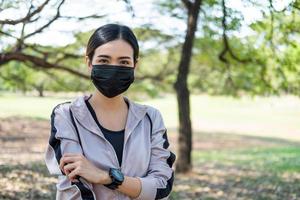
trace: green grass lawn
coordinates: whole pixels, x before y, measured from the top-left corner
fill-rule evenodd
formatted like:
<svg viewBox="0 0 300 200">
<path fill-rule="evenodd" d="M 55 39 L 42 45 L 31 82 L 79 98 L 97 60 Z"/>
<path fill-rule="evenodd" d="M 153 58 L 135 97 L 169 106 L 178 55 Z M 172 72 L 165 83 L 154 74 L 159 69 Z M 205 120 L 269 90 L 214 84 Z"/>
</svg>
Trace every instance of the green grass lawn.
<svg viewBox="0 0 300 200">
<path fill-rule="evenodd" d="M 215 150 L 211 151 L 193 151 L 193 159 L 196 165 L 201 165 L 205 163 L 213 163 L 217 165 L 230 166 L 234 166 L 250 170 L 266 171 L 274 173 L 293 172 L 300 172 L 300 147 L 298 143 L 298 146 L 294 145 L 287 146 L 271 147 L 268 148 L 259 146 L 260 147 L 238 150 L 225 150 L 219 151 Z"/>
<path fill-rule="evenodd" d="M 17 116 L 22 116 L 41 119 L 49 119 L 50 117 L 51 111 L 54 106 L 61 102 L 63 102 L 71 99 L 55 97 L 47 97 L 43 98 L 26 96 L 14 95 L 4 95 L 0 96 L 0 117 Z"/>
<path fill-rule="evenodd" d="M 300 140 L 300 98 L 290 96 L 280 97 L 257 97 L 255 98 L 245 97 L 238 99 L 230 97 L 215 97 L 203 95 L 191 95 L 191 112 L 192 122 L 194 130 L 209 132 L 219 132 L 230 133 L 281 138 L 295 140 Z M 177 104 L 175 96 L 171 95 L 160 99 L 155 99 L 145 102 L 159 108 L 162 112 L 165 120 L 168 127 L 177 127 Z"/>
<path fill-rule="evenodd" d="M 300 99 L 292 96 L 276 97 L 257 97 L 255 98 L 245 97 L 238 99 L 230 97 L 215 97 L 203 95 L 191 95 L 191 115 L 193 128 L 195 131 L 216 132 L 232 133 L 281 138 L 295 140 L 300 140 Z M 46 97 L 42 98 L 7 94 L 0 94 L 0 117 L 15 116 L 15 115 L 33 117 L 31 118 L 49 119 L 53 107 L 59 103 L 73 99 L 77 96 L 67 98 L 61 97 Z M 162 113 L 166 126 L 170 129 L 170 133 L 174 132 L 178 126 L 177 105 L 175 95 L 166 95 L 163 97 L 157 98 L 146 101 L 140 102 L 146 104 L 151 105 L 159 109 Z"/>
</svg>

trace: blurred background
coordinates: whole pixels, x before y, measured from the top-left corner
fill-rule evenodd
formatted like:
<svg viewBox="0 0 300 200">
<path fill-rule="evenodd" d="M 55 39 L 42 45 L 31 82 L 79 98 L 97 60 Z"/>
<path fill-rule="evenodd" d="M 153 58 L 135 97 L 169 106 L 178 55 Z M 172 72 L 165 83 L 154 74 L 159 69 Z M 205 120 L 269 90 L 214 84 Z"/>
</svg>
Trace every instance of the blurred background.
<svg viewBox="0 0 300 200">
<path fill-rule="evenodd" d="M 114 0 L 110 1 L 96 0 L 83 1 L 73 0 L 0 0 L 0 180 L 0 199 L 55 199 L 56 177 L 50 175 L 44 163 L 43 157 L 50 132 L 50 115 L 53 107 L 59 103 L 93 92 L 94 88 L 90 80 L 84 57 L 87 40 L 96 28 L 107 23 L 119 23 L 131 27 L 139 40 L 140 52 L 139 66 L 136 70 L 136 80 L 125 95 L 137 102 L 154 106 L 161 111 L 168 130 L 170 149 L 176 153 L 177 159 L 174 165 L 176 173 L 173 189 L 170 199 L 192 199 L 265 200 L 269 199 L 288 200 L 300 199 L 300 15 L 300 0 Z"/>
</svg>

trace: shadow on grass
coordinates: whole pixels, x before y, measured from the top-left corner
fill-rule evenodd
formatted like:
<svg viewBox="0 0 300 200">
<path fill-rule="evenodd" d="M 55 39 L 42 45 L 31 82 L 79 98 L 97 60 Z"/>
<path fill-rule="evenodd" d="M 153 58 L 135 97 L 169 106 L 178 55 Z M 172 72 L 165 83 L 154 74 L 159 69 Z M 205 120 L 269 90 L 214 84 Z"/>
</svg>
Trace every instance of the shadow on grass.
<svg viewBox="0 0 300 200">
<path fill-rule="evenodd" d="M 188 174 L 175 174 L 174 188 L 170 199 L 181 200 L 188 199 L 249 200 L 266 200 L 270 199 L 279 200 L 292 200 L 300 199 L 300 143 L 282 139 L 252 136 L 248 136 L 225 133 L 205 133 L 195 132 L 193 136 L 193 155 L 194 171 Z M 20 200 L 27 199 L 55 199 L 55 194 L 56 190 L 55 186 L 57 179 L 49 174 L 47 169 L 41 157 L 47 143 L 49 135 L 49 122 L 45 120 L 34 119 L 30 118 L 13 118 L 0 121 L 0 144 L 3 146 L 0 150 L 0 160 L 2 164 L 0 167 L 0 200 L 16 199 Z M 176 142 L 177 134 L 171 130 L 169 137 L 171 146 L 176 146 Z M 29 149 L 28 142 L 31 144 Z"/>
<path fill-rule="evenodd" d="M 42 161 L 37 162 L 29 162 L 26 164 L 0 165 L 0 172 L 1 176 L 0 183 L 1 190 L 0 191 L 0 200 L 23 200 L 27 199 L 46 200 L 51 200 L 55 199 L 56 186 L 55 186 L 56 178 L 50 175 L 45 165 Z"/>
<path fill-rule="evenodd" d="M 275 200 L 292 200 L 300 199 L 300 147 L 299 142 L 295 142 L 282 139 L 218 133 L 198 133 L 197 138 L 198 149 L 193 151 L 193 160 L 194 170 L 187 174 L 177 174 L 171 199 L 201 199 L 205 200 L 212 199 L 233 200 L 237 199 L 242 200 L 266 200 L 270 199 Z M 207 142 L 213 143 L 208 149 Z"/>
<path fill-rule="evenodd" d="M 235 169 L 233 165 L 230 169 L 227 167 L 212 165 L 209 167 L 201 167 L 196 171 L 191 174 L 183 176 L 179 174 L 176 178 L 174 187 L 171 199 L 212 199 L 217 200 L 221 199 L 228 200 L 233 200 L 237 199 L 246 200 L 265 200 L 270 199 L 274 200 L 293 199 L 299 199 L 300 195 L 300 182 L 299 177 L 295 177 L 291 175 L 277 174 L 267 173 L 269 172 L 261 173 L 255 171 Z"/>
</svg>

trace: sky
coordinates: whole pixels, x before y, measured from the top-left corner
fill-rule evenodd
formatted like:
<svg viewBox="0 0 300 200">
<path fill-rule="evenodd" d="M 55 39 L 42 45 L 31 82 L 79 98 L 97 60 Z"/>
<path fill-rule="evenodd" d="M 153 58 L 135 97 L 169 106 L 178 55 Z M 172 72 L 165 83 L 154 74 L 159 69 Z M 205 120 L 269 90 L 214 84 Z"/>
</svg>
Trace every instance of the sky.
<svg viewBox="0 0 300 200">
<path fill-rule="evenodd" d="M 172 25 L 176 24 L 176 28 L 182 31 L 185 31 L 185 22 L 161 15 L 154 7 L 153 2 L 155 0 L 133 0 L 131 1 L 134 8 L 135 17 L 133 19 L 131 13 L 129 13 L 125 3 L 121 0 L 104 1 L 102 0 L 91 0 L 83 2 L 82 0 L 66 0 L 61 9 L 61 13 L 65 16 L 87 16 L 92 14 L 96 14 L 100 15 L 105 14 L 109 16 L 104 19 L 91 20 L 87 20 L 84 22 L 79 23 L 74 20 L 57 20 L 48 28 L 42 33 L 28 39 L 29 42 L 35 42 L 46 45 L 48 44 L 53 45 L 62 45 L 62 46 L 74 41 L 72 35 L 72 31 L 86 31 L 94 29 L 104 24 L 113 22 L 122 23 L 131 27 L 136 27 L 142 24 L 153 23 L 159 28 L 169 31 L 172 29 Z M 15 19 L 23 17 L 26 13 L 27 9 L 26 8 L 17 13 L 16 10 L 5 10 L 0 13 L 0 19 Z M 26 32 L 34 31 L 36 28 L 42 25 L 44 21 L 39 20 L 40 24 L 36 23 L 26 27 Z M 44 8 L 47 12 L 43 12 L 43 17 L 52 16 L 55 14 L 55 10 L 48 9 Z M 21 30 L 21 24 L 10 28 L 14 30 Z M 50 4 L 48 8 L 54 4 Z M 38 6 L 41 3 L 37 3 Z"/>
<path fill-rule="evenodd" d="M 41 34 L 39 34 L 29 39 L 28 41 L 45 45 L 54 45 L 63 46 L 69 43 L 74 42 L 74 38 L 72 36 L 72 31 L 85 31 L 92 30 L 104 24 L 116 22 L 127 25 L 132 28 L 137 27 L 143 24 L 153 24 L 159 29 L 166 33 L 171 34 L 175 31 L 184 33 L 186 29 L 186 24 L 183 20 L 179 20 L 162 14 L 155 7 L 154 2 L 158 0 L 131 0 L 131 2 L 135 15 L 134 19 L 122 0 L 102 1 L 104 0 L 91 0 L 87 1 L 77 0 L 66 0 L 65 4 L 62 6 L 61 13 L 65 16 L 87 16 L 93 14 L 106 14 L 110 17 L 104 18 L 106 19 L 89 20 L 79 23 L 74 20 L 59 20 L 55 22 Z M 242 12 L 244 17 L 245 23 L 242 27 L 239 34 L 242 36 L 251 34 L 251 30 L 247 25 L 261 17 L 260 11 L 251 7 L 245 7 L 241 0 L 227 0 L 227 6 L 233 8 Z M 0 12 L 0 19 L 12 18 L 13 19 L 24 16 L 27 9 L 21 9 L 25 12 L 5 11 Z M 36 22 L 34 25 L 26 27 L 26 32 L 31 32 L 41 25 Z M 55 15 L 55 10 L 47 9 L 47 11 L 44 15 L 44 17 Z M 279 0 L 277 4 L 280 7 L 284 6 L 287 1 L 283 0 Z M 20 30 L 21 26 L 19 25 L 12 28 L 16 30 Z"/>
</svg>

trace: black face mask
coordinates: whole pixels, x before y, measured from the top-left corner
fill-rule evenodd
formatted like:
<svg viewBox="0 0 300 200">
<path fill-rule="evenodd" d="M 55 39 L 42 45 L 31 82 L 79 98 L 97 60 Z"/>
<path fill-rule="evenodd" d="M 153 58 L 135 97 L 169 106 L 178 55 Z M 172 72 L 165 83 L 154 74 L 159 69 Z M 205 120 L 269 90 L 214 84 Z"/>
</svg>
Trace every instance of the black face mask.
<svg viewBox="0 0 300 200">
<path fill-rule="evenodd" d="M 111 98 L 116 96 L 126 91 L 134 80 L 134 68 L 132 67 L 123 66 L 115 65 L 100 64 L 98 65 L 93 65 L 92 68 L 91 77 L 92 81 L 95 86 L 101 93 L 107 97 Z"/>
</svg>

